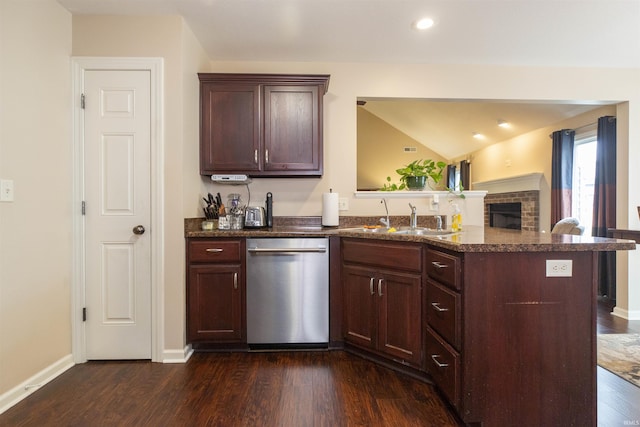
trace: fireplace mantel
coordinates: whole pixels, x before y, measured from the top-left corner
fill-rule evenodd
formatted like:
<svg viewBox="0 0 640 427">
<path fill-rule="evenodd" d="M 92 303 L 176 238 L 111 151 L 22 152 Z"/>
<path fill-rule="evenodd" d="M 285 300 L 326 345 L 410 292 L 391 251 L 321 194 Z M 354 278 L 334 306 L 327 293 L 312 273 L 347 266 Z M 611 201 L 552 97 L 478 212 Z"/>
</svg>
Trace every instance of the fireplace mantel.
<svg viewBox="0 0 640 427">
<path fill-rule="evenodd" d="M 543 173 L 539 172 L 493 180 L 478 182 L 473 182 L 473 190 L 485 190 L 490 194 L 527 191 L 539 191 Z"/>
</svg>

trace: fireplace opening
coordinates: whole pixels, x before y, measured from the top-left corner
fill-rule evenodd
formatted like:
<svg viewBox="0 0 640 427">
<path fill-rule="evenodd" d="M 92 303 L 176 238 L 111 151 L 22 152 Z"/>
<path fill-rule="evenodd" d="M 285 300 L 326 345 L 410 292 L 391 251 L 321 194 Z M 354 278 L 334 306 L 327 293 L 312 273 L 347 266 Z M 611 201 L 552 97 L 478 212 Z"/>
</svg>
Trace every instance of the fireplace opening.
<svg viewBox="0 0 640 427">
<path fill-rule="evenodd" d="M 489 204 L 489 223 L 490 227 L 521 230 L 522 224 L 521 202 L 516 202 L 512 203 L 495 203 Z"/>
</svg>

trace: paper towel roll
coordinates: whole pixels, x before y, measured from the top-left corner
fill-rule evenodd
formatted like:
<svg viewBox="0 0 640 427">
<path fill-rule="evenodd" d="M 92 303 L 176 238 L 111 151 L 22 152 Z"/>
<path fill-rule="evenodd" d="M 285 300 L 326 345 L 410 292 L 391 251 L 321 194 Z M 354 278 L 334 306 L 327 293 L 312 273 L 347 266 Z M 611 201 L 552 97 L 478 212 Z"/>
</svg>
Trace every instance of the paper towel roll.
<svg viewBox="0 0 640 427">
<path fill-rule="evenodd" d="M 330 193 L 323 193 L 322 221 L 323 226 L 339 226 L 339 193 L 328 192 Z"/>
</svg>

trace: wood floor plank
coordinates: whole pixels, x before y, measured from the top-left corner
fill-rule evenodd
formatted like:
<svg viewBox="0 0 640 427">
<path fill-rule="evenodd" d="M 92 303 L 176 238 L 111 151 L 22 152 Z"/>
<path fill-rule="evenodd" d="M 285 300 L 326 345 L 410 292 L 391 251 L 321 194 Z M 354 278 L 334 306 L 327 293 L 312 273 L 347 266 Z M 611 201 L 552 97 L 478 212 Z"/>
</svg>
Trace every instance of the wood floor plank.
<svg viewBox="0 0 640 427">
<path fill-rule="evenodd" d="M 224 427 L 265 426 L 344 427 L 353 426 L 454 426 L 459 424 L 451 410 L 432 386 L 343 351 L 325 352 L 237 353 L 197 353 L 185 364 L 161 364 L 146 362 L 91 362 L 75 366 L 1 415 L 0 426 L 187 426 L 219 426 Z M 598 394 L 599 426 L 636 425 L 640 420 L 640 388 L 598 367 Z M 610 333 L 633 333 L 640 330 L 640 321 L 614 320 L 606 309 L 598 312 L 598 331 L 606 330 Z"/>
</svg>

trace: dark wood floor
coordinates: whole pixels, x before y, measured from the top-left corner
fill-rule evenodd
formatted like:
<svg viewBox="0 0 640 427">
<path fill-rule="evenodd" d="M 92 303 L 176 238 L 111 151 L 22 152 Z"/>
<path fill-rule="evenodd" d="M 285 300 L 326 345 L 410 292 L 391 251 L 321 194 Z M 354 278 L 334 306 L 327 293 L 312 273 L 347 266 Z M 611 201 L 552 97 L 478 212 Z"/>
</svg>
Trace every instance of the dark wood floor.
<svg viewBox="0 0 640 427">
<path fill-rule="evenodd" d="M 146 362 L 94 362 L 78 365 L 0 416 L 0 425 L 15 426 L 69 425 L 78 426 L 110 425 L 157 426 L 370 426 L 378 425 L 399 426 L 451 426 L 459 425 L 430 385 L 417 381 L 341 351 L 326 352 L 252 353 L 197 353 L 184 365 L 165 365 Z"/>
<path fill-rule="evenodd" d="M 344 352 L 249 353 L 197 353 L 185 364 L 169 365 L 144 362 L 93 362 L 77 365 L 0 416 L 0 426 L 179 426 L 444 426 L 460 425 L 438 394 L 431 386 Z M 640 389 L 603 369 L 598 368 L 598 426 L 636 425 L 640 420 Z M 607 306 L 601 305 L 598 316 L 598 333 L 640 333 L 640 321 L 628 322 L 610 315 Z"/>
<path fill-rule="evenodd" d="M 602 368 L 597 367 L 598 393 L 598 427 L 609 427 L 629 425 L 640 425 L 640 388 L 626 381 Z M 640 321 L 628 321 L 617 316 L 611 315 L 612 307 L 602 301 L 598 306 L 597 334 L 627 333 L 640 333 Z"/>
</svg>

